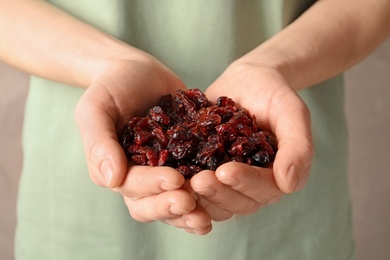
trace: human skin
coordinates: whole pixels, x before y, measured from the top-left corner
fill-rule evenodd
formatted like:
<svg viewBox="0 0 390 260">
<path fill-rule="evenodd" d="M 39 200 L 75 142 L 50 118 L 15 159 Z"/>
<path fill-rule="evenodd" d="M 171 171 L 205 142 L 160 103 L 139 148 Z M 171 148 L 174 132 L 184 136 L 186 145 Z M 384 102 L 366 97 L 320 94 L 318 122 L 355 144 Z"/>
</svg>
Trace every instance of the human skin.
<svg viewBox="0 0 390 260">
<path fill-rule="evenodd" d="M 309 176 L 313 152 L 309 111 L 296 92 L 340 73 L 366 56 L 390 35 L 390 0 L 320 0 L 299 18 L 281 32 L 231 64 L 226 70 L 205 92 L 211 101 L 222 95 L 230 97 L 255 115 L 260 126 L 275 133 L 278 141 L 278 152 L 272 169 L 265 169 L 237 163 L 228 163 L 221 166 L 212 174 L 208 171 L 201 172 L 188 182 L 176 171 L 168 167 L 154 167 L 129 165 L 116 137 L 130 116 L 142 114 L 162 96 L 185 86 L 177 76 L 152 56 L 112 37 L 72 17 L 44 1 L 20 0 L 12 1 L 0 0 L 0 36 L 0 59 L 21 70 L 52 80 L 76 86 L 88 88 L 76 107 L 75 114 L 84 143 L 89 173 L 95 183 L 121 193 L 133 218 L 142 222 L 161 221 L 197 234 L 206 234 L 211 231 L 211 220 L 225 221 L 234 214 L 249 214 L 270 203 L 278 201 L 283 195 L 303 188 Z"/>
</svg>

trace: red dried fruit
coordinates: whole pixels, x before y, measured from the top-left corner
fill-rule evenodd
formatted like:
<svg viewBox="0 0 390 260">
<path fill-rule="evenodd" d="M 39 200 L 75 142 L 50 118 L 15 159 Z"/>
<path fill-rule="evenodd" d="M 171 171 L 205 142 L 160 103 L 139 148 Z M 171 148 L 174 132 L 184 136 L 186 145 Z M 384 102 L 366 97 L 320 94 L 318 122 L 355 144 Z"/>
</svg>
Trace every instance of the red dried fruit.
<svg viewBox="0 0 390 260">
<path fill-rule="evenodd" d="M 140 165 L 159 166 L 165 165 L 175 168 L 187 178 L 191 178 L 195 174 L 204 169 L 216 170 L 218 166 L 229 161 L 240 162 L 261 167 L 267 167 L 273 162 L 276 151 L 276 142 L 274 137 L 270 134 L 261 130 L 257 127 L 255 117 L 250 115 L 247 110 L 239 106 L 231 99 L 227 97 L 220 97 L 214 105 L 209 102 L 204 94 L 198 89 L 191 89 L 186 91 L 178 90 L 175 97 L 169 95 L 162 97 L 159 105 L 151 108 L 145 117 L 132 117 L 127 126 L 119 137 L 121 144 L 129 159 Z"/>
<path fill-rule="evenodd" d="M 156 106 L 149 110 L 148 114 L 151 118 L 152 119 L 164 125 L 168 125 L 170 121 L 169 117 L 165 114 L 160 106 Z"/>
</svg>

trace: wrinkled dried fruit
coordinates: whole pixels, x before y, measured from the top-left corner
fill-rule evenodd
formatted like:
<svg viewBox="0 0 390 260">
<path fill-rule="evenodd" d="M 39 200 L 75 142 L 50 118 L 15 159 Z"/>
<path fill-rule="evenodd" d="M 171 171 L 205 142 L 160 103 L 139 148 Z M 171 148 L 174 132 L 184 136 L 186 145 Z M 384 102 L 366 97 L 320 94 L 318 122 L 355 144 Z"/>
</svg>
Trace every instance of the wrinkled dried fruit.
<svg viewBox="0 0 390 260">
<path fill-rule="evenodd" d="M 267 167 L 273 162 L 276 151 L 276 142 L 273 136 L 267 132 L 262 131 L 257 127 L 255 117 L 250 115 L 247 110 L 241 107 L 228 97 L 220 97 L 215 104 L 211 103 L 199 89 L 191 89 L 186 91 L 178 90 L 175 96 L 169 95 L 162 97 L 159 105 L 151 108 L 145 117 L 132 117 L 119 139 L 128 158 L 139 165 L 160 166 L 169 166 L 175 168 L 188 179 L 200 171 L 206 169 L 215 170 L 222 164 L 230 161 L 241 162 L 260 167 Z"/>
</svg>

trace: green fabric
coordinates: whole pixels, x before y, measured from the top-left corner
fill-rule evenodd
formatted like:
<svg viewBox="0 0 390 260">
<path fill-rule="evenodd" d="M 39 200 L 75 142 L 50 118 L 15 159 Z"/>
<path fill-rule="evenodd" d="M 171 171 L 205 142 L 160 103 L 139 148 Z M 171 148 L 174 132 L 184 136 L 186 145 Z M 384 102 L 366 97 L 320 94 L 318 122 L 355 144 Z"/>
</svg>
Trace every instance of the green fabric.
<svg viewBox="0 0 390 260">
<path fill-rule="evenodd" d="M 225 222 L 215 224 L 211 234 L 201 237 L 193 235 L 158 222 L 145 224 L 132 220 L 120 195 L 94 185 L 89 179 L 82 144 L 73 116 L 74 107 L 84 90 L 33 77 L 26 109 L 23 141 L 25 157 L 18 204 L 18 222 L 16 244 L 16 259 L 39 259 L 111 259 L 115 260 L 130 259 L 142 260 L 217 259 L 300 259 L 353 259 L 353 246 L 350 202 L 346 174 L 347 140 L 343 106 L 343 84 L 340 76 L 300 93 L 312 113 L 315 145 L 315 157 L 311 176 L 306 188 L 302 191 L 284 198 L 281 202 L 267 207 L 255 214 L 243 217 L 236 216 Z M 180 76 L 189 87 L 205 88 L 236 58 L 250 50 L 275 33 L 295 18 L 311 1 L 238 1 L 233 0 L 193 1 L 185 0 L 157 1 L 145 0 L 133 1 L 117 0 L 79 1 L 51 0 L 55 5 L 135 46 L 155 55 Z"/>
</svg>

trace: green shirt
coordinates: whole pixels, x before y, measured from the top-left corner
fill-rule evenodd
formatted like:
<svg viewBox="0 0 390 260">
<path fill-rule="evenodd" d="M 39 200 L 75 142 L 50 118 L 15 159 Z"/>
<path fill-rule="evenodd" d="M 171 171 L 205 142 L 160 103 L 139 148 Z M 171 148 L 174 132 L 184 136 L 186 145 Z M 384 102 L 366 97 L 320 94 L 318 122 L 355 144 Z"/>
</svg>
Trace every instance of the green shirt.
<svg viewBox="0 0 390 260">
<path fill-rule="evenodd" d="M 347 171 L 346 131 L 343 107 L 343 77 L 339 76 L 299 93 L 309 107 L 312 117 L 315 151 L 315 157 L 309 182 L 304 190 L 285 197 L 279 203 L 268 206 L 256 213 L 248 216 L 236 216 L 225 222 L 213 223 L 213 231 L 205 236 L 197 236 L 158 222 L 143 224 L 131 218 L 121 196 L 109 190 L 95 186 L 89 178 L 82 143 L 73 116 L 75 106 L 84 90 L 38 78 L 32 77 L 25 117 L 23 141 L 24 145 L 24 165 L 19 194 L 16 245 L 16 259 L 40 260 L 101 259 L 171 260 L 262 259 L 324 260 L 353 259 L 354 251 L 351 220 L 351 208 L 346 175 Z M 303 12 L 314 1 L 296 0 L 265 0 L 261 1 L 217 0 L 204 1 L 198 0 L 136 0 L 132 1 L 118 0 L 77 1 L 53 0 L 52 3 L 81 19 L 155 56 L 180 76 L 189 88 L 194 87 L 204 89 L 219 76 L 230 63 L 279 31 Z"/>
</svg>

